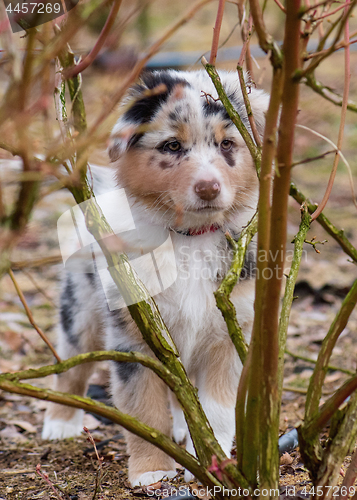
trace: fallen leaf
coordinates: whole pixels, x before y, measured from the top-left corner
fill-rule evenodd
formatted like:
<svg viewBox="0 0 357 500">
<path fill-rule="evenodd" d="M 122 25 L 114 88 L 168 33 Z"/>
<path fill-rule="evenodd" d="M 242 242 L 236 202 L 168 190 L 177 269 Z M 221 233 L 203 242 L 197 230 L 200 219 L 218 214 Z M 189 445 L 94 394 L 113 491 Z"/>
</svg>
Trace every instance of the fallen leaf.
<svg viewBox="0 0 357 500">
<path fill-rule="evenodd" d="M 27 438 L 19 432 L 17 431 L 16 427 L 12 425 L 9 425 L 0 431 L 0 438 L 5 440 L 7 441 L 19 443 L 20 442 L 24 442 L 28 441 L 28 438 Z"/>
<path fill-rule="evenodd" d="M 289 465 L 293 462 L 293 458 L 291 457 L 289 453 L 285 452 L 280 458 L 280 465 Z"/>
<path fill-rule="evenodd" d="M 205 487 L 196 483 L 191 483 L 189 486 L 192 493 L 195 497 L 197 497 L 202 500 L 209 500 L 211 499 L 211 495 L 208 493 L 208 489 Z"/>
<path fill-rule="evenodd" d="M 19 427 L 24 430 L 30 433 L 36 433 L 37 431 L 37 429 L 30 423 L 26 421 L 20 420 L 12 420 L 12 421 L 8 423 L 13 425 Z"/>
</svg>

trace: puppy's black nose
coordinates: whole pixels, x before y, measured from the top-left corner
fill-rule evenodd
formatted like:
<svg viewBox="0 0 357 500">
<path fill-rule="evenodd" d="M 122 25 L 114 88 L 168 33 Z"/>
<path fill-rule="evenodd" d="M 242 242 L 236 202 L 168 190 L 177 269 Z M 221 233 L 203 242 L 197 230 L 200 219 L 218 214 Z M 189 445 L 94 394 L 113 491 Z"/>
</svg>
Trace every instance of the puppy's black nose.
<svg viewBox="0 0 357 500">
<path fill-rule="evenodd" d="M 214 200 L 218 195 L 220 193 L 221 187 L 218 181 L 216 180 L 206 181 L 202 180 L 197 183 L 194 187 L 194 189 L 196 193 L 202 200 L 209 201 Z"/>
</svg>

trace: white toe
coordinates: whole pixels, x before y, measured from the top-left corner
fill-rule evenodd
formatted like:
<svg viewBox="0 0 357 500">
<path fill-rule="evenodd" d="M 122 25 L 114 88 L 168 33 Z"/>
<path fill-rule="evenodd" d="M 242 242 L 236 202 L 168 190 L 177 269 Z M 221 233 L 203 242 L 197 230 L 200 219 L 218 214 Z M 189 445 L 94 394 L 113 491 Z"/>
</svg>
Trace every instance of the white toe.
<svg viewBox="0 0 357 500">
<path fill-rule="evenodd" d="M 185 470 L 184 476 L 184 480 L 185 482 L 189 482 L 192 481 L 194 479 L 194 475 L 189 471 L 186 468 Z"/>
<path fill-rule="evenodd" d="M 178 408 L 171 404 L 171 411 L 173 418 L 173 436 L 176 443 L 180 444 L 184 442 L 189 432 L 184 416 L 183 411 L 179 408 Z"/>
<path fill-rule="evenodd" d="M 177 444 L 183 444 L 186 439 L 186 438 L 188 431 L 187 427 L 183 427 L 185 428 L 174 428 L 173 431 L 173 435 L 174 439 Z"/>
<path fill-rule="evenodd" d="M 139 476 L 135 478 L 130 478 L 130 482 L 132 487 L 139 486 L 148 486 L 162 480 L 166 478 L 170 479 L 176 476 L 176 471 L 168 471 L 159 470 L 155 471 L 151 471 L 144 473 Z"/>
<path fill-rule="evenodd" d="M 81 435 L 83 428 L 83 424 L 84 410 L 78 410 L 73 417 L 69 420 L 54 419 L 45 416 L 43 428 L 42 433 L 42 439 L 50 440 L 59 439 L 63 439 L 77 436 Z"/>
</svg>

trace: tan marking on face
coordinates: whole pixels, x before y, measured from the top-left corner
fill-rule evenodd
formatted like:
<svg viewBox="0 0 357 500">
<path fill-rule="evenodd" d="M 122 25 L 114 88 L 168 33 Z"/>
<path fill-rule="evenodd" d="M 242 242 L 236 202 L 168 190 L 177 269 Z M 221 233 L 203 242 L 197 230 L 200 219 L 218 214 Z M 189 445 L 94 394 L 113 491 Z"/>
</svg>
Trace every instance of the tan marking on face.
<svg viewBox="0 0 357 500">
<path fill-rule="evenodd" d="M 227 135 L 227 131 L 224 127 L 222 123 L 220 123 L 216 125 L 214 129 L 215 141 L 216 139 L 217 144 L 219 144 L 225 139 Z"/>
<path fill-rule="evenodd" d="M 171 96 L 170 99 L 181 100 L 184 96 L 184 92 L 185 86 L 182 84 L 177 84 L 174 88 Z"/>
<path fill-rule="evenodd" d="M 186 144 L 190 142 L 191 139 L 192 141 L 192 132 L 190 127 L 187 123 L 177 122 L 176 123 L 172 123 L 171 126 L 175 131 L 175 135 L 177 140 L 179 140 L 182 144 Z"/>
</svg>

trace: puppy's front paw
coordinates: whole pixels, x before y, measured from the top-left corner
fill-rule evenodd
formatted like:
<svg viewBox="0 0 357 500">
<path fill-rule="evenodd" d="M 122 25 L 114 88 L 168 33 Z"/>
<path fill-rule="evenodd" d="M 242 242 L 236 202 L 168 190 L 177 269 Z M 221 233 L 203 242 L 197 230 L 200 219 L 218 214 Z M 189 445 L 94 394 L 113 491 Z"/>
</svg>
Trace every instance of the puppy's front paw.
<svg viewBox="0 0 357 500">
<path fill-rule="evenodd" d="M 183 412 L 180 407 L 178 408 L 171 404 L 171 411 L 173 419 L 173 436 L 176 443 L 181 444 L 185 442 L 187 437 L 189 434 L 188 428 L 185 419 Z"/>
<path fill-rule="evenodd" d="M 185 468 L 184 476 L 184 480 L 185 482 L 189 482 L 193 480 L 195 476 L 189 471 L 186 469 Z"/>
<path fill-rule="evenodd" d="M 72 418 L 68 420 L 57 419 L 49 416 L 45 416 L 43 428 L 42 433 L 42 439 L 50 440 L 59 439 L 63 439 L 77 436 L 81 435 L 83 428 L 83 420 L 84 414 L 83 410 L 78 410 Z"/>
<path fill-rule="evenodd" d="M 174 428 L 173 431 L 173 435 L 174 439 L 177 444 L 183 444 L 186 440 L 188 432 L 187 425 L 186 427 Z"/>
<path fill-rule="evenodd" d="M 150 471 L 142 474 L 136 477 L 129 476 L 130 484 L 131 482 L 132 487 L 139 486 L 148 486 L 162 480 L 166 478 L 170 479 L 176 476 L 177 472 L 173 470 L 169 471 L 158 470 L 156 471 Z"/>
</svg>

